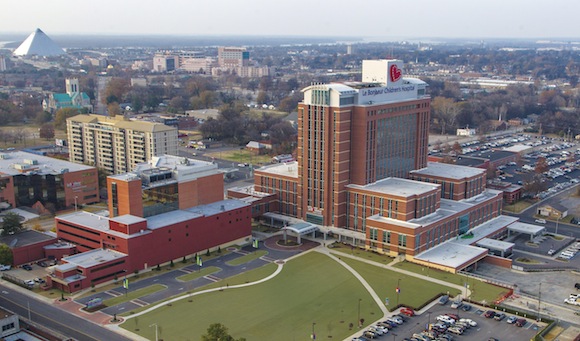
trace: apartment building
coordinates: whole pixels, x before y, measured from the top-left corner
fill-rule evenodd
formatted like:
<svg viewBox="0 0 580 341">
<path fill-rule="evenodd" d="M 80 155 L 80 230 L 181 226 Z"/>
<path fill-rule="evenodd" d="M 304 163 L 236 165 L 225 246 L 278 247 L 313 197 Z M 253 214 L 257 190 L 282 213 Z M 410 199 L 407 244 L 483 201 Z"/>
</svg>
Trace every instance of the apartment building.
<svg viewBox="0 0 580 341">
<path fill-rule="evenodd" d="M 176 155 L 178 151 L 178 135 L 177 128 L 151 122 L 129 120 L 121 116 L 111 118 L 98 115 L 78 115 L 67 119 L 67 135 L 69 146 L 69 160 L 72 162 L 86 164 L 104 169 L 113 174 L 125 173 L 131 171 L 137 164 L 145 162 L 156 156 L 165 154 Z"/>
</svg>

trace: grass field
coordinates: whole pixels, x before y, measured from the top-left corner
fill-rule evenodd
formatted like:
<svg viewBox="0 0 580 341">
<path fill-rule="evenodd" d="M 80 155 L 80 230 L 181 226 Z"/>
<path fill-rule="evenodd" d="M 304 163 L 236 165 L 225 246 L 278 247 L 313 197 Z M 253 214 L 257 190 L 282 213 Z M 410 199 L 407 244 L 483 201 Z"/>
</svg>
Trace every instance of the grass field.
<svg viewBox="0 0 580 341">
<path fill-rule="evenodd" d="M 234 259 L 230 261 L 226 262 L 226 264 L 233 266 L 235 266 L 247 263 L 255 259 L 257 259 L 263 256 L 268 254 L 268 252 L 264 250 L 258 250 L 256 251 L 251 253 Z"/>
<path fill-rule="evenodd" d="M 245 149 L 235 149 L 233 150 L 224 151 L 218 152 L 213 152 L 205 153 L 206 156 L 227 160 L 237 163 L 247 163 L 255 165 L 256 164 L 271 164 L 272 157 L 268 155 L 255 155 L 249 151 Z"/>
<path fill-rule="evenodd" d="M 345 269 L 327 256 L 311 252 L 288 262 L 280 274 L 267 282 L 245 288 L 226 290 L 193 297 L 189 300 L 183 300 L 161 308 L 142 316 L 126 321 L 122 327 L 149 339 L 155 339 L 154 328 L 147 327 L 155 322 L 159 327 L 159 337 L 168 340 L 199 340 L 211 323 L 219 322 L 227 326 L 231 335 L 236 338 L 243 337 L 249 340 L 305 340 L 310 338 L 314 322 L 318 338 L 340 340 L 355 332 L 349 329 L 349 323 L 356 323 L 360 298 L 360 316 L 369 322 L 381 316 L 381 311 L 361 284 Z M 228 279 L 230 286 L 232 281 Z"/>
<path fill-rule="evenodd" d="M 393 261 L 394 258 L 383 254 L 379 254 L 374 252 L 368 251 L 355 247 L 354 248 L 349 245 L 347 245 L 340 243 L 335 243 L 328 247 L 335 251 L 337 251 L 349 254 L 383 264 L 387 264 Z"/>
<path fill-rule="evenodd" d="M 467 282 L 472 292 L 470 299 L 478 302 L 482 302 L 484 301 L 488 303 L 492 302 L 504 294 L 508 292 L 508 289 L 480 281 L 472 278 L 439 270 L 421 266 L 421 265 L 408 262 L 401 262 L 394 265 L 396 267 L 438 279 L 459 285 L 463 285 Z"/>
<path fill-rule="evenodd" d="M 403 304 L 415 308 L 419 308 L 425 303 L 431 300 L 440 293 L 449 293 L 454 296 L 459 293 L 459 290 L 442 285 L 426 281 L 390 270 L 378 267 L 359 261 L 347 258 L 341 259 L 354 269 L 370 284 L 373 289 L 383 300 L 388 297 L 389 301 L 388 309 L 393 310 L 397 305 L 397 297 L 398 295 L 399 304 Z M 399 294 L 396 293 L 397 284 L 401 289 Z"/>
</svg>

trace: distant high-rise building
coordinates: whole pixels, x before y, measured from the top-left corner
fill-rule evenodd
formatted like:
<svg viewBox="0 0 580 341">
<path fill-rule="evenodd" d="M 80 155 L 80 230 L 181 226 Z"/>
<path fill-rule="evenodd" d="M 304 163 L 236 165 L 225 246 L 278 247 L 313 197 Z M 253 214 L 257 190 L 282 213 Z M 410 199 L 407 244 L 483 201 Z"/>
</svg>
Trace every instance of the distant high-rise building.
<svg viewBox="0 0 580 341">
<path fill-rule="evenodd" d="M 352 44 L 347 44 L 347 55 L 351 55 L 354 54 L 354 46 L 353 48 Z"/>
<path fill-rule="evenodd" d="M 78 115 L 67 119 L 67 135 L 69 146 L 69 160 L 73 162 L 93 165 L 98 168 L 102 168 L 114 174 L 132 171 L 135 165 L 149 161 L 152 157 L 166 154 L 177 155 L 178 149 L 178 137 L 177 128 L 168 126 L 162 124 L 142 121 L 130 121 L 121 116 L 112 118 L 98 115 Z"/>
<path fill-rule="evenodd" d="M 5 58 L 3 55 L 0 55 L 0 72 L 8 70 L 7 69 Z"/>
<path fill-rule="evenodd" d="M 245 48 L 239 47 L 218 47 L 218 63 L 220 67 L 236 68 L 249 65 L 249 52 Z"/>
<path fill-rule="evenodd" d="M 64 55 L 65 51 L 61 48 L 50 38 L 49 38 L 42 30 L 38 29 L 29 35 L 24 41 L 13 53 L 16 56 L 32 56 L 34 55 L 47 57 L 54 56 Z"/>
<path fill-rule="evenodd" d="M 173 71 L 179 67 L 179 59 L 178 55 L 171 52 L 159 52 L 155 54 L 153 61 L 153 70 L 156 72 L 169 72 Z"/>
</svg>

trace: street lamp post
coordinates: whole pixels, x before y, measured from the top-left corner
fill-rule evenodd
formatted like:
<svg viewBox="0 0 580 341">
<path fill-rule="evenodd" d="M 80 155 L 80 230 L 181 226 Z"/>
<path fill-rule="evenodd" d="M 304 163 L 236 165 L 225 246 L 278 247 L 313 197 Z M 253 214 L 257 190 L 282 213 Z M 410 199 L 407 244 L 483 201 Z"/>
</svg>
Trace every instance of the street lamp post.
<svg viewBox="0 0 580 341">
<path fill-rule="evenodd" d="M 155 329 L 155 341 L 158 341 L 158 327 L 157 323 L 154 323 L 152 324 L 148 327 L 153 327 L 154 325 Z"/>
<path fill-rule="evenodd" d="M 541 315 L 540 317 L 541 311 L 541 281 L 539 284 L 539 289 L 538 306 L 538 321 L 541 321 Z"/>
<path fill-rule="evenodd" d="M 315 327 L 316 323 L 314 321 L 312 324 L 312 333 L 311 337 L 313 341 L 314 340 L 316 339 L 315 331 Z"/>
<path fill-rule="evenodd" d="M 359 298 L 358 301 L 358 308 L 357 321 L 359 328 L 361 327 L 360 318 L 360 306 L 362 299 Z"/>
<path fill-rule="evenodd" d="M 397 307 L 399 306 L 399 302 L 400 290 L 400 283 L 401 279 L 399 277 L 397 284 L 396 290 L 397 296 Z"/>
<path fill-rule="evenodd" d="M 558 233 L 558 229 L 559 221 L 561 217 L 559 216 L 557 219 L 556 223 L 555 232 L 556 236 Z"/>
<path fill-rule="evenodd" d="M 74 199 L 75 211 L 77 211 L 78 207 L 77 203 L 78 197 L 79 196 L 75 196 Z"/>
<path fill-rule="evenodd" d="M 431 312 L 432 311 L 427 311 L 428 317 L 427 325 L 427 329 L 429 329 L 430 320 Z"/>
<path fill-rule="evenodd" d="M 396 338 L 397 334 L 393 333 L 392 332 L 393 337 L 393 341 L 396 341 Z"/>
</svg>

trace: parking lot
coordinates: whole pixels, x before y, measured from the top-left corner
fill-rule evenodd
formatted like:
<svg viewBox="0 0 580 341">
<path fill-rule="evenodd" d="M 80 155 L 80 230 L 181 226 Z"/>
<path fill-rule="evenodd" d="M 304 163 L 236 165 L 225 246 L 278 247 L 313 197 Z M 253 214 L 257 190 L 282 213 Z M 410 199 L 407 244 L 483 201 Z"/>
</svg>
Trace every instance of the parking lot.
<svg viewBox="0 0 580 341">
<path fill-rule="evenodd" d="M 490 318 L 484 317 L 484 313 L 489 309 L 472 305 L 472 307 L 468 312 L 461 309 L 451 309 L 450 302 L 443 306 L 438 304 L 434 305 L 422 314 L 407 318 L 404 323 L 394 328 L 390 329 L 388 333 L 374 338 L 376 340 L 390 340 L 391 337 L 395 340 L 421 340 L 421 336 L 426 340 L 430 339 L 419 334 L 427 329 L 430 322 L 432 331 L 435 330 L 434 326 L 438 323 L 437 316 L 448 314 L 455 314 L 461 319 L 470 319 L 478 324 L 467 329 L 460 335 L 449 332 L 442 333 L 450 336 L 452 340 L 488 341 L 491 337 L 500 340 L 508 340 L 512 341 L 525 340 L 530 340 L 540 329 L 544 327 L 544 323 L 539 325 L 533 320 L 526 319 L 522 327 L 507 323 L 508 318 L 511 314 L 506 314 L 506 317 L 500 321 Z M 359 337 L 358 340 L 369 340 L 374 339 L 369 337 Z M 518 316 L 518 318 L 523 318 L 523 316 Z"/>
</svg>

